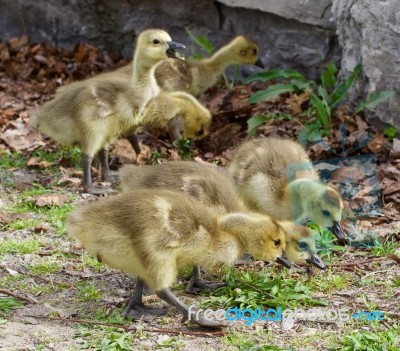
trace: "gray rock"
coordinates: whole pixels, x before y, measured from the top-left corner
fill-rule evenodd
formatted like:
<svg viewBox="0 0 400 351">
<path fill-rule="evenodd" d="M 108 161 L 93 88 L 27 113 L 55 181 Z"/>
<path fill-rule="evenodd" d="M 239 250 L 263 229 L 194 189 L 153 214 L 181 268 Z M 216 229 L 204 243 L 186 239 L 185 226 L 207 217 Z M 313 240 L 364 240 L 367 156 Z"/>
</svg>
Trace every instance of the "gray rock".
<svg viewBox="0 0 400 351">
<path fill-rule="evenodd" d="M 400 128 L 400 49 L 400 9 L 398 0 L 357 0 L 353 1 L 343 0 L 333 0 L 332 11 L 342 51 L 341 69 L 343 75 L 348 74 L 358 62 L 362 62 L 362 74 L 350 95 L 353 101 L 362 101 L 373 92 L 379 90 L 395 90 L 395 94 L 387 103 L 381 104 L 373 111 L 365 111 L 368 118 L 373 119 L 378 118 L 382 121 Z"/>
<path fill-rule="evenodd" d="M 334 25 L 330 20 L 331 15 L 330 13 L 332 2 L 331 0 L 299 0 L 295 1 L 291 0 L 283 0 L 279 1 L 273 0 L 248 0 L 244 1 L 240 0 L 216 0 L 219 2 L 230 7 L 234 7 L 258 10 L 265 13 L 274 14 L 283 18 L 294 20 L 298 22 L 334 29 Z"/>
</svg>

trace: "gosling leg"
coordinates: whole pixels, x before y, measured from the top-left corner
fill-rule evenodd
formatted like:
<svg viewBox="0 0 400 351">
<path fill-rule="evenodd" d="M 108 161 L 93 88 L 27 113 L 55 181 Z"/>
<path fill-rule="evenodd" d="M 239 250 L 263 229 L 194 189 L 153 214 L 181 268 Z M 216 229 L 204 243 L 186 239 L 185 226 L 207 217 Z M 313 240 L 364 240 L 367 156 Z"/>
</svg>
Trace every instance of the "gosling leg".
<svg viewBox="0 0 400 351">
<path fill-rule="evenodd" d="M 128 135 L 127 138 L 130 143 L 132 146 L 137 156 L 138 155 L 139 155 L 141 151 L 140 145 L 139 145 L 136 134 L 130 134 L 132 135 Z"/>
<path fill-rule="evenodd" d="M 110 179 L 110 172 L 108 160 L 108 150 L 107 148 L 103 148 L 98 152 L 98 156 L 100 161 L 102 176 L 102 180 L 105 181 L 109 181 Z"/>
<path fill-rule="evenodd" d="M 217 328 L 224 327 L 228 326 L 226 322 L 219 321 L 206 319 L 201 316 L 197 314 L 195 310 L 191 311 L 188 306 L 183 303 L 173 294 L 169 288 L 156 292 L 159 297 L 168 303 L 178 308 L 178 310 L 182 313 L 184 317 L 184 321 L 188 320 L 196 323 L 202 326 Z"/>
<path fill-rule="evenodd" d="M 196 294 L 201 291 L 206 290 L 214 290 L 218 288 L 226 285 L 225 283 L 215 282 L 211 282 L 203 280 L 201 276 L 201 271 L 199 266 L 194 266 L 192 271 L 192 275 L 190 279 L 187 287 L 185 291 L 188 293 L 192 294 Z"/>
<path fill-rule="evenodd" d="M 141 318 L 148 319 L 148 317 L 161 316 L 167 313 L 167 309 L 153 306 L 145 306 L 142 301 L 142 296 L 144 285 L 143 281 L 138 278 L 134 294 L 132 298 L 125 309 L 122 313 L 122 316 L 128 316 L 134 319 L 139 319 Z"/>
<path fill-rule="evenodd" d="M 85 192 L 87 192 L 89 188 L 93 187 L 92 186 L 91 166 L 93 158 L 93 157 L 86 154 L 82 153 L 81 160 L 83 171 L 83 187 Z"/>
</svg>

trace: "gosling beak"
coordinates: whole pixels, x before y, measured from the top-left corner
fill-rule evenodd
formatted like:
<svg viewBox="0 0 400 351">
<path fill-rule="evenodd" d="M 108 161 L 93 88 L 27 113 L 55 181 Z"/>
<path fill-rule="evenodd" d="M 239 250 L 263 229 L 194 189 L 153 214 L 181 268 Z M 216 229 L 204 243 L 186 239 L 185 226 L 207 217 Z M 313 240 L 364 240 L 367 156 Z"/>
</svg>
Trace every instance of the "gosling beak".
<svg viewBox="0 0 400 351">
<path fill-rule="evenodd" d="M 287 268 L 291 268 L 291 263 L 288 259 L 286 255 L 285 251 L 283 251 L 282 255 L 276 259 L 276 262 L 286 267 Z"/>
<path fill-rule="evenodd" d="M 332 230 L 333 233 L 341 244 L 345 244 L 346 242 L 343 230 L 341 225 L 340 222 L 336 221 L 332 223 L 334 224 L 333 225 Z"/>
<path fill-rule="evenodd" d="M 172 58 L 183 59 L 184 59 L 184 56 L 181 54 L 175 51 L 175 49 L 180 49 L 185 48 L 185 45 L 174 41 L 169 41 L 168 43 L 167 41 L 168 48 L 166 52 L 168 57 Z"/>
<path fill-rule="evenodd" d="M 168 41 L 167 44 L 169 49 L 184 49 L 186 46 L 183 44 L 173 41 Z"/>
<path fill-rule="evenodd" d="M 310 258 L 305 260 L 309 263 L 310 263 L 316 267 L 325 271 L 326 267 L 321 259 L 316 253 L 312 253 Z"/>
<path fill-rule="evenodd" d="M 258 59 L 255 63 L 255 66 L 257 66 L 261 68 L 265 68 L 264 64 L 263 63 L 259 57 Z"/>
</svg>

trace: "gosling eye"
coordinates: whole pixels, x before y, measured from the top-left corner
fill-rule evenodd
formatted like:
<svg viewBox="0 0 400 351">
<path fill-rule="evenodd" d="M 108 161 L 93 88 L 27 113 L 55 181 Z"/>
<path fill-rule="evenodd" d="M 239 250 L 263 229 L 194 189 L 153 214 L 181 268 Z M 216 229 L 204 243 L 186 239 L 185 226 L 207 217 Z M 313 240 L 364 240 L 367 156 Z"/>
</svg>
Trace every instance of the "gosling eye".
<svg viewBox="0 0 400 351">
<path fill-rule="evenodd" d="M 302 250 L 306 250 L 308 248 L 308 244 L 305 242 L 300 242 L 299 244 L 299 248 Z"/>
<path fill-rule="evenodd" d="M 253 49 L 253 55 L 257 55 L 257 49 Z"/>
<path fill-rule="evenodd" d="M 279 239 L 275 240 L 274 241 L 275 246 L 279 246 L 281 244 L 281 240 Z"/>
<path fill-rule="evenodd" d="M 245 51 L 247 50 L 242 50 L 241 52 L 240 50 L 240 55 L 243 56 L 245 56 L 247 52 Z"/>
<path fill-rule="evenodd" d="M 322 211 L 322 212 L 324 216 L 329 217 L 331 216 L 329 215 L 331 215 L 329 211 L 325 210 Z"/>
<path fill-rule="evenodd" d="M 160 44 L 160 40 L 156 39 L 154 39 L 153 42 L 153 44 L 157 44 L 155 45 Z"/>
<path fill-rule="evenodd" d="M 204 130 L 203 129 L 199 129 L 196 133 L 197 136 L 201 136 L 204 135 Z"/>
</svg>

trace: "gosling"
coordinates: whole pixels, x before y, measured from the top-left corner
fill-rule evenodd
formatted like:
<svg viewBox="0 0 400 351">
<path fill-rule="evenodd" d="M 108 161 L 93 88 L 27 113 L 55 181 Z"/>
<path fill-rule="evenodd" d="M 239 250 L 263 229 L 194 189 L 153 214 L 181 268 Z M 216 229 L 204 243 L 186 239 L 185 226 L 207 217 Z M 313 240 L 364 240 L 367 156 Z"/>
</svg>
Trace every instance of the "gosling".
<svg viewBox="0 0 400 351">
<path fill-rule="evenodd" d="M 55 98 L 39 109 L 32 117 L 32 122 L 40 131 L 49 136 L 61 144 L 70 146 L 75 145 L 80 147 L 82 151 L 83 181 L 84 190 L 87 191 L 92 187 L 91 164 L 94 156 L 99 153 L 103 179 L 107 180 L 109 176 L 108 155 L 107 148 L 110 142 L 127 132 L 144 125 L 159 127 L 167 126 L 169 121 L 179 119 L 182 123 L 184 136 L 192 138 L 200 138 L 207 135 L 211 121 L 211 116 L 209 111 L 190 95 L 182 92 L 168 93 L 162 92 L 152 99 L 139 111 L 142 100 L 141 92 L 124 79 L 116 80 L 91 80 L 85 84 L 77 84 L 68 89 L 63 90 L 63 94 L 57 94 Z M 177 139 L 181 135 L 176 131 Z"/>
<path fill-rule="evenodd" d="M 228 168 L 228 172 L 247 206 L 256 211 L 268 214 L 277 219 L 284 220 L 292 220 L 298 223 L 303 223 L 308 219 L 326 227 L 333 227 L 333 232 L 340 242 L 345 242 L 344 234 L 340 222 L 342 218 L 343 202 L 337 190 L 331 186 L 322 183 L 305 150 L 297 143 L 287 139 L 265 138 L 246 142 L 238 148 Z"/>
<path fill-rule="evenodd" d="M 135 316 L 152 313 L 151 308 L 143 306 L 141 290 L 144 284 L 155 292 L 161 299 L 178 308 L 186 319 L 193 319 L 188 307 L 171 292 L 170 287 L 177 278 L 178 270 L 184 267 L 198 265 L 211 269 L 225 264 L 231 265 L 246 251 L 260 260 L 274 260 L 284 255 L 285 243 L 285 234 L 282 228 L 274 221 L 265 216 L 254 214 L 234 213 L 220 215 L 208 207 L 180 192 L 157 189 L 146 189 L 124 193 L 111 197 L 103 198 L 95 202 L 79 207 L 70 214 L 67 220 L 67 231 L 70 236 L 80 241 L 87 252 L 112 267 L 136 276 L 138 280 L 137 289 L 124 314 Z M 200 318 L 194 321 L 201 325 L 212 327 L 225 326 L 217 322 Z M 155 310 L 155 314 L 161 314 L 160 310 Z"/>
<path fill-rule="evenodd" d="M 89 84 L 95 86 L 104 80 L 112 82 L 116 80 L 130 82 L 132 86 L 136 88 L 136 100 L 139 104 L 139 109 L 145 106 L 147 102 L 158 94 L 160 90 L 154 81 L 150 74 L 151 69 L 159 62 L 168 57 L 175 57 L 176 52 L 175 49 L 184 48 L 186 45 L 173 41 L 168 33 L 159 29 L 149 29 L 140 33 L 137 39 L 136 47 L 133 60 L 131 64 L 111 72 L 107 72 L 85 80 L 72 83 L 57 90 L 57 95 L 62 95 L 73 89 L 77 89 L 77 86 L 81 85 L 85 86 Z M 137 155 L 141 150 L 134 130 L 126 130 L 124 134 L 131 144 Z"/>
<path fill-rule="evenodd" d="M 238 36 L 216 52 L 212 57 L 197 61 L 193 60 L 182 60 L 169 58 L 162 61 L 153 68 L 155 80 L 158 86 L 165 91 L 184 91 L 196 96 L 200 95 L 216 83 L 221 75 L 228 66 L 235 64 L 246 64 L 255 65 L 264 68 L 259 56 L 259 47 L 256 42 L 244 36 Z"/>
<path fill-rule="evenodd" d="M 211 208 L 217 213 L 221 215 L 234 212 L 251 213 L 246 207 L 229 178 L 223 170 L 214 165 L 196 162 L 184 161 L 176 161 L 160 165 L 144 166 L 125 165 L 119 171 L 119 178 L 121 182 L 122 191 L 127 192 L 131 190 L 151 188 L 156 189 L 164 188 L 178 190 L 182 190 L 187 194 Z M 327 268 L 317 254 L 314 237 L 310 229 L 303 226 L 296 226 L 287 220 L 277 222 L 283 227 L 286 233 L 286 252 L 289 260 L 297 264 L 310 263 L 321 269 Z M 199 269 L 195 267 L 187 292 L 196 292 L 200 289 L 214 288 L 218 287 L 218 283 L 210 284 L 203 281 L 200 276 Z"/>
</svg>

